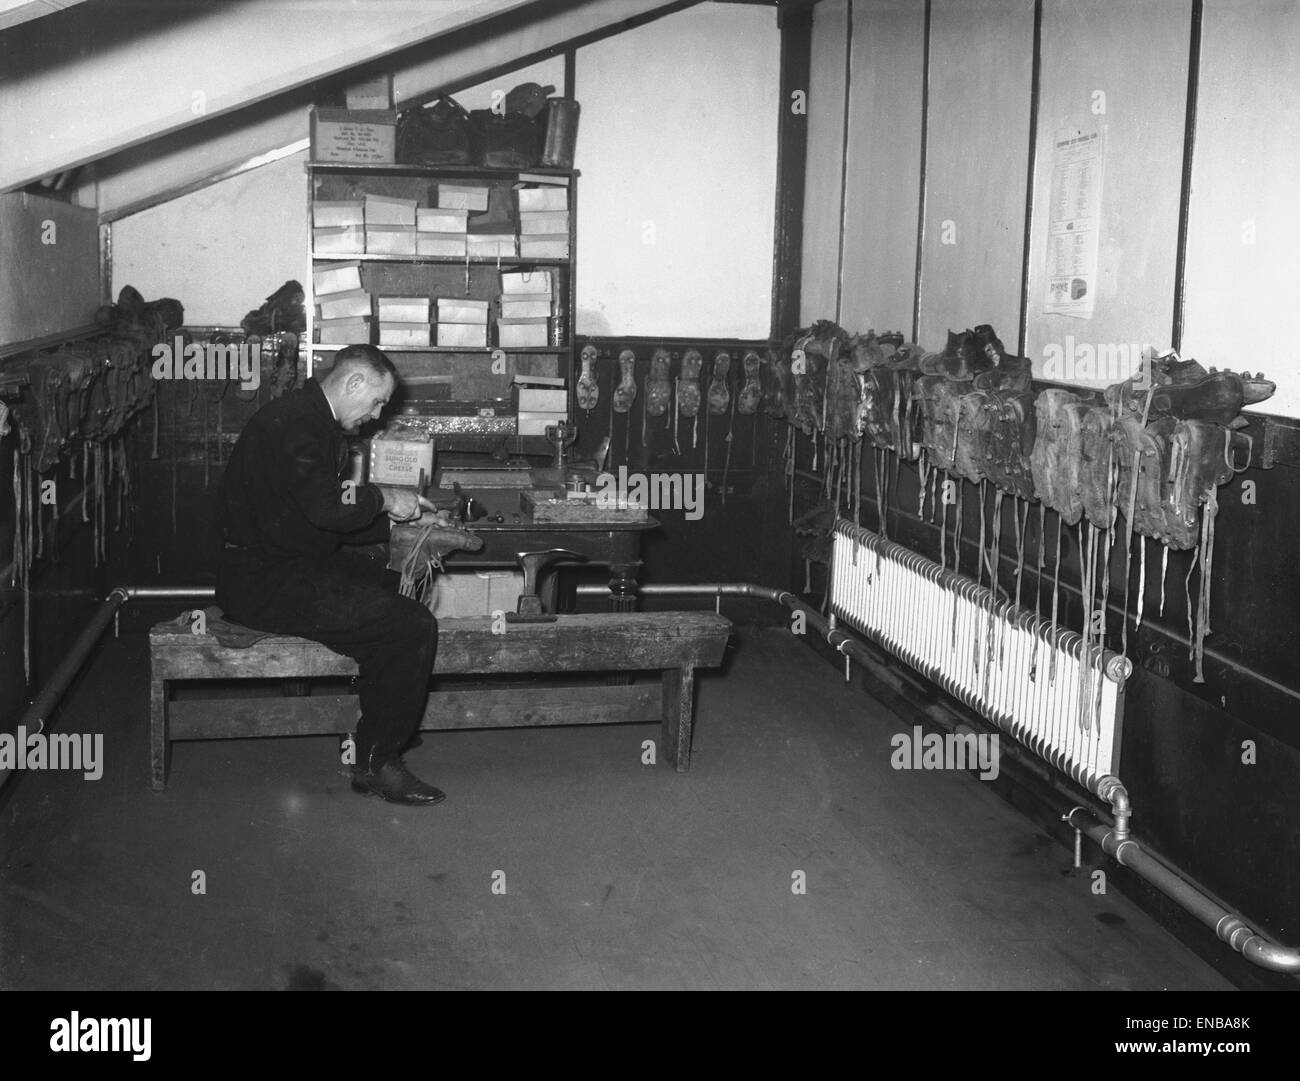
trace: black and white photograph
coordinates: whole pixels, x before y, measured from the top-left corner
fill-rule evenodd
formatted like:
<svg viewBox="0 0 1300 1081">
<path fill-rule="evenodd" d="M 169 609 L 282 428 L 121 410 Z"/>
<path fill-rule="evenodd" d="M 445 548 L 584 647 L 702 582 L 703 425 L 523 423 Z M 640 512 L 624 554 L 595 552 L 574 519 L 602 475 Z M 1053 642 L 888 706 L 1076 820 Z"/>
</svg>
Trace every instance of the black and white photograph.
<svg viewBox="0 0 1300 1081">
<path fill-rule="evenodd" d="M 1101 992 L 1037 999 L 1027 1008 L 1083 1026 L 1081 1045 L 1063 1020 L 1026 1027 L 1042 1054 L 1241 1061 L 1284 1045 L 1264 1013 L 1300 986 L 1300 487 L 1300 0 L 0 0 L 0 979 L 12 1031 L 39 1061 L 176 1065 L 233 1010 L 283 1040 L 399 1015 L 417 1031 L 432 1019 L 409 998 L 318 997 L 320 1008 L 242 1006 L 249 991 L 876 991 L 875 1035 L 934 1039 L 908 992 Z M 1012 1000 L 984 994 L 938 1001 L 1000 1030 Z M 200 1009 L 175 991 L 238 992 Z"/>
</svg>

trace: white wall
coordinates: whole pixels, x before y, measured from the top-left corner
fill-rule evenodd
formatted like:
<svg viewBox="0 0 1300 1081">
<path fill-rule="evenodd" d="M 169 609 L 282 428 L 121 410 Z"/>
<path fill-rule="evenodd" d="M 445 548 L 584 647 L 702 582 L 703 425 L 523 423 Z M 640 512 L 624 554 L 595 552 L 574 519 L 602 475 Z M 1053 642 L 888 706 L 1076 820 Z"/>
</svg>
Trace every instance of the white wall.
<svg viewBox="0 0 1300 1081">
<path fill-rule="evenodd" d="M 936 0 L 932 3 L 926 198 L 922 252 L 919 340 L 944 344 L 947 331 L 984 323 L 991 324 L 1012 350 L 1019 336 L 1020 290 L 1007 285 L 1019 282 L 1023 263 L 1025 191 L 1028 177 L 1029 111 L 1032 65 L 1032 0 Z"/>
<path fill-rule="evenodd" d="M 843 146 L 845 126 L 844 104 L 847 69 L 849 0 L 822 0 L 813 9 L 810 81 L 807 104 L 808 139 L 802 252 L 801 325 L 808 325 L 820 318 L 839 319 L 838 279 L 842 228 L 843 162 L 841 155 L 826 152 L 827 148 Z"/>
<path fill-rule="evenodd" d="M 1044 372 L 1043 360 L 1054 346 L 1065 352 L 1067 336 L 1094 347 L 1148 345 L 1164 351 L 1171 344 L 1191 18 L 1191 0 L 1153 0 L 1118 4 L 1111 0 L 1046 0 L 1043 13 L 1041 91 L 1039 108 L 1026 348 L 1038 374 L 1061 380 L 1062 375 Z M 1052 167 L 1052 137 L 1056 130 L 1100 121 L 1105 141 L 1096 308 L 1091 320 L 1044 313 L 1047 218 Z M 1069 381 L 1100 387 L 1127 378 L 1141 360 L 1129 347 L 1129 369 Z"/>
<path fill-rule="evenodd" d="M 578 198 L 577 332 L 581 334 L 765 338 L 770 334 L 779 79 L 779 38 L 774 7 L 705 3 L 584 48 L 577 52 L 576 93 L 582 108 L 577 144 Z"/>
<path fill-rule="evenodd" d="M 1040 377 L 1052 346 L 1171 346 L 1173 334 L 1179 213 L 1192 15 L 1192 0 L 1044 0 L 1025 345 Z M 1300 216 L 1295 188 L 1300 169 L 1300 0 L 1206 0 L 1187 242 L 1182 355 L 1214 366 L 1265 372 L 1279 390 L 1259 411 L 1300 418 L 1300 351 L 1291 325 L 1296 281 L 1300 281 Z M 842 1 L 824 0 L 815 8 L 819 95 L 811 105 L 803 296 L 803 322 L 836 317 L 833 299 L 842 290 L 839 320 L 848 330 L 908 328 L 916 293 L 915 266 L 923 6 L 894 0 L 853 0 L 847 141 L 833 117 L 845 108 L 845 92 L 832 71 L 844 59 L 834 32 L 847 26 Z M 1009 346 L 1019 335 L 1033 8 L 1030 0 L 932 0 L 927 163 L 918 338 L 926 347 L 942 348 L 946 331 L 991 321 Z M 1076 319 L 1042 312 L 1052 137 L 1057 128 L 1095 121 L 1103 127 L 1107 143 L 1102 195 L 1097 302 L 1092 318 Z M 828 203 L 839 195 L 835 169 L 846 168 L 846 221 L 842 258 L 829 258 Z M 1096 387 L 1123 377 L 1128 370 L 1060 381 Z M 944 246 L 936 234 L 945 220 L 955 223 L 956 244 Z"/>
<path fill-rule="evenodd" d="M 235 325 L 289 278 L 303 282 L 307 271 L 307 180 L 304 168 L 305 152 L 130 216 L 112 225 L 112 273 L 114 297 L 126 283 L 135 286 L 148 301 L 170 295 L 184 304 L 186 322 L 192 325 Z"/>
<path fill-rule="evenodd" d="M 1199 107 L 1190 208 L 1185 306 L 1184 352 L 1222 369 L 1263 371 L 1278 384 L 1278 394 L 1259 409 L 1300 418 L 1300 346 L 1295 329 L 1296 295 L 1300 272 L 1300 5 L 1293 0 L 1260 0 L 1247 6 L 1233 0 L 1207 0 L 1205 7 Z"/>
</svg>

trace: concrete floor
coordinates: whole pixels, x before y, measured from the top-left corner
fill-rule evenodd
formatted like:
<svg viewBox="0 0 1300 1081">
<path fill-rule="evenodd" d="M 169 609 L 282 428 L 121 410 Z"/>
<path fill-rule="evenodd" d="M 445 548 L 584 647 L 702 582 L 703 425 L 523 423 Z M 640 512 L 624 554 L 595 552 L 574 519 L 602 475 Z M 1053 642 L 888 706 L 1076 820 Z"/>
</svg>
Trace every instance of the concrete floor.
<svg viewBox="0 0 1300 1081">
<path fill-rule="evenodd" d="M 57 730 L 105 733 L 103 779 L 53 772 L 27 774 L 0 795 L 0 987 L 7 989 L 778 989 L 1227 989 L 1230 985 L 1118 893 L 1094 897 L 1087 877 L 1066 875 L 1069 853 L 967 773 L 893 771 L 889 736 L 910 729 L 779 629 L 740 632 L 724 673 L 700 681 L 694 766 L 687 775 L 641 764 L 642 740 L 658 738 L 657 725 L 427 734 L 407 762 L 450 794 L 436 809 L 402 809 L 352 793 L 338 769 L 336 740 L 320 738 L 177 743 L 169 791 L 154 795 L 147 782 L 147 649 L 143 634 L 106 640 L 58 719 Z M 190 889 L 197 869 L 206 876 L 206 895 Z M 807 894 L 792 893 L 793 874 L 806 875 Z M 504 872 L 505 894 L 492 892 L 495 873 Z"/>
</svg>

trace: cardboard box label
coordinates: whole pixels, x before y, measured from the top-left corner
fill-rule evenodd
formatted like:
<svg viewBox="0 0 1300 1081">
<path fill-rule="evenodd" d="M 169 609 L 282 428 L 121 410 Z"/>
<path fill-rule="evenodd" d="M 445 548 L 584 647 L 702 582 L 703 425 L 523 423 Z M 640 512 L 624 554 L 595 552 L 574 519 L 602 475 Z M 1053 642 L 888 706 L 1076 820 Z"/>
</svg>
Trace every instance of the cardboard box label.
<svg viewBox="0 0 1300 1081">
<path fill-rule="evenodd" d="M 310 137 L 312 152 L 312 160 L 320 162 L 340 162 L 382 164 L 393 164 L 395 160 L 395 140 L 397 117 L 396 112 L 329 109 L 312 109 L 310 120 Z"/>
<path fill-rule="evenodd" d="M 434 454 L 432 441 L 426 437 L 402 439 L 383 434 L 372 437 L 370 459 L 370 483 L 416 487 L 420 482 L 422 473 L 425 485 L 432 478 Z"/>
</svg>

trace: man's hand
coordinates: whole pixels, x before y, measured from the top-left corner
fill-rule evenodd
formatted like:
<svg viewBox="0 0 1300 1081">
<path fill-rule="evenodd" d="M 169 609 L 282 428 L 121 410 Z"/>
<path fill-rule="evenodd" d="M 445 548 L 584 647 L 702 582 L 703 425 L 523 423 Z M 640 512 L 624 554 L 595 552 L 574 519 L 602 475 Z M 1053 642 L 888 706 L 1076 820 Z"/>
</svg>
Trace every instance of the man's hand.
<svg viewBox="0 0 1300 1081">
<path fill-rule="evenodd" d="M 396 522 L 408 522 L 419 518 L 425 509 L 432 511 L 437 509 L 431 502 L 412 490 L 385 486 L 379 486 L 384 498 L 384 508 L 390 519 Z"/>
</svg>

